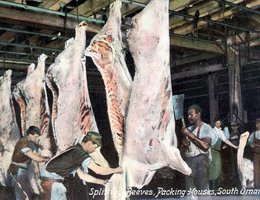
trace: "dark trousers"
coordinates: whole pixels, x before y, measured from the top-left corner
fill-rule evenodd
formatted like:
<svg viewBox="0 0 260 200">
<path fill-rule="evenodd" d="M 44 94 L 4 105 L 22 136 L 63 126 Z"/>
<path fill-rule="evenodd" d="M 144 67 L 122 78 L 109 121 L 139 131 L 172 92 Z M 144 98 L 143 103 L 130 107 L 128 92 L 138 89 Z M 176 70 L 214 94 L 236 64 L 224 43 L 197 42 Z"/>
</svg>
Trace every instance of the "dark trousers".
<svg viewBox="0 0 260 200">
<path fill-rule="evenodd" d="M 198 190 L 205 190 L 209 189 L 208 166 L 209 168 L 208 161 L 208 155 L 202 154 L 199 155 L 195 157 L 186 157 L 185 160 L 188 165 L 192 170 L 192 174 L 190 176 L 186 176 L 186 190 L 192 189 L 195 188 Z"/>
<path fill-rule="evenodd" d="M 256 188 L 260 189 L 260 153 L 254 153 L 254 182 L 255 188 Z"/>
</svg>

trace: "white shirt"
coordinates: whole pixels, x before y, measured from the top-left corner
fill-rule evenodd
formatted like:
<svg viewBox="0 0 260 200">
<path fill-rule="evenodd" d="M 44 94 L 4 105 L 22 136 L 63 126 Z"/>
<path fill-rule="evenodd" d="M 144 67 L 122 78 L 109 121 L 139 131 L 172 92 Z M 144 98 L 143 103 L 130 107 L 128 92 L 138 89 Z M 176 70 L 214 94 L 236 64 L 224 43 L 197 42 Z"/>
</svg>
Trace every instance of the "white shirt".
<svg viewBox="0 0 260 200">
<path fill-rule="evenodd" d="M 248 140 L 249 145 L 250 144 L 253 144 L 254 142 L 255 137 L 256 139 L 260 140 L 260 130 L 257 131 L 253 132 L 250 136 Z"/>
<path fill-rule="evenodd" d="M 219 138 L 223 141 L 225 141 L 229 138 L 226 138 L 226 135 L 225 137 L 224 133 L 221 128 L 217 128 L 216 125 L 213 130 L 214 130 L 218 137 Z"/>
</svg>

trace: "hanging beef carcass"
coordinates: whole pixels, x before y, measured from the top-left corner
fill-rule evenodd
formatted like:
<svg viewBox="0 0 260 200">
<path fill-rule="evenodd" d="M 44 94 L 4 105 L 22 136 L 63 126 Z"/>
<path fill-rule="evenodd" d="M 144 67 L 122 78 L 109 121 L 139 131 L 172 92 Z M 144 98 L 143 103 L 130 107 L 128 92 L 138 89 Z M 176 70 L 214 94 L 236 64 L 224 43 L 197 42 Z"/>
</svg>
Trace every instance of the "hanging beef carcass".
<svg viewBox="0 0 260 200">
<path fill-rule="evenodd" d="M 2 77 L 0 77 L 0 185 L 4 187 L 7 183 L 7 171 L 11 162 L 12 155 L 16 143 L 20 137 L 20 135 L 18 127 L 16 121 L 14 109 L 12 100 L 11 89 L 11 79 L 12 71 L 8 69 Z"/>
<path fill-rule="evenodd" d="M 129 94 L 131 86 L 132 80 L 125 62 L 124 57 L 122 46 L 122 39 L 120 27 L 121 25 L 121 14 L 120 10 L 121 6 L 121 1 L 117 1 L 110 5 L 110 14 L 108 20 L 105 25 L 102 29 L 92 40 L 89 46 L 85 51 L 85 55 L 92 57 L 94 62 L 101 74 L 105 84 L 109 121 L 110 123 L 112 135 L 115 147 L 120 157 L 122 153 L 123 148 L 124 120 L 126 109 L 127 104 L 129 99 Z"/>
<path fill-rule="evenodd" d="M 132 80 L 125 62 L 122 45 L 121 26 L 121 14 L 120 10 L 122 5 L 121 1 L 117 1 L 110 5 L 110 12 L 108 20 L 102 29 L 92 40 L 88 48 L 86 49 L 85 54 L 91 57 L 101 74 L 104 81 L 107 101 L 108 114 L 112 135 L 113 141 L 119 157 L 119 163 L 121 162 L 122 152 L 123 152 L 124 126 L 125 116 L 127 103 L 128 103 Z M 106 199 L 124 199 L 125 185 L 124 174 L 114 174 L 106 186 Z"/>
<path fill-rule="evenodd" d="M 98 131 L 90 101 L 88 90 L 85 65 L 84 54 L 86 43 L 86 31 L 87 23 L 83 22 L 76 27 L 76 33 L 75 37 L 68 40 L 65 45 L 65 49 L 61 52 L 47 71 L 46 80 L 48 86 L 51 90 L 53 95 L 52 112 L 52 120 L 53 130 L 58 149 L 58 152 L 62 151 L 69 147 L 79 140 L 89 130 Z M 108 165 L 106 161 L 100 153 L 100 147 L 92 155 L 93 159 L 100 164 L 104 165 Z"/>
<path fill-rule="evenodd" d="M 253 175 L 253 171 L 254 165 L 253 167 L 253 162 L 248 159 L 244 158 L 244 149 L 247 143 L 248 138 L 250 134 L 248 131 L 247 131 L 240 135 L 239 146 L 237 153 L 237 167 L 240 180 L 242 187 L 248 187 L 253 186 L 254 179 Z"/>
<path fill-rule="evenodd" d="M 128 41 L 136 68 L 136 73 L 134 79 L 130 98 L 130 102 L 126 118 L 126 139 L 123 157 L 123 164 L 127 174 L 127 185 L 130 187 L 136 187 L 140 188 L 149 183 L 157 169 L 168 166 L 181 172 L 187 175 L 191 174 L 191 170 L 185 162 L 181 158 L 179 150 L 176 148 L 177 142 L 175 131 L 175 123 L 173 111 L 169 59 L 169 37 L 168 0 L 151 0 L 149 4 L 143 9 L 144 10 L 132 19 L 133 27 L 130 31 L 128 37 Z"/>
<path fill-rule="evenodd" d="M 50 118 L 48 102 L 47 98 L 46 87 L 44 79 L 45 77 L 45 61 L 47 57 L 44 53 L 38 59 L 38 63 L 36 69 L 34 64 L 31 64 L 28 68 L 28 70 L 26 78 L 17 84 L 14 89 L 13 94 L 20 107 L 21 119 L 21 124 L 22 134 L 24 135 L 27 129 L 31 126 L 35 126 L 39 127 L 41 131 L 41 136 L 37 139 L 39 139 L 39 143 L 42 147 L 42 151 L 40 152 L 42 155 L 51 157 L 51 145 L 49 135 L 49 126 Z M 32 163 L 27 171 L 29 178 L 31 184 L 23 183 L 26 187 L 30 186 L 33 193 L 38 194 L 42 191 L 39 180 L 39 164 L 33 160 Z"/>
</svg>

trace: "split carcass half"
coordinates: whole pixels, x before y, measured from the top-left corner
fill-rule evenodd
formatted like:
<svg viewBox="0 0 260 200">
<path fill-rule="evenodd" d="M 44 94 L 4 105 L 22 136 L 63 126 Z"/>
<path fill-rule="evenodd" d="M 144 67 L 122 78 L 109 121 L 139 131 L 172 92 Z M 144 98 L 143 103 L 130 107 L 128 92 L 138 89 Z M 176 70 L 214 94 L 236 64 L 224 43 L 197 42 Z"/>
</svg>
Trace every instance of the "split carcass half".
<svg viewBox="0 0 260 200">
<path fill-rule="evenodd" d="M 0 77 L 0 185 L 2 186 L 6 186 L 7 182 L 7 172 L 9 167 L 16 142 L 19 140 L 20 136 L 19 130 L 16 121 L 16 119 L 13 105 L 11 91 L 11 79 L 12 71 L 8 69 L 2 77 Z"/>
<path fill-rule="evenodd" d="M 110 12 L 108 20 L 102 29 L 92 40 L 89 46 L 85 51 L 85 55 L 90 56 L 94 62 L 101 74 L 105 85 L 106 96 L 107 100 L 108 115 L 112 134 L 113 141 L 119 157 L 119 163 L 120 165 L 123 150 L 124 136 L 124 126 L 126 109 L 129 99 L 129 94 L 131 89 L 132 79 L 128 70 L 124 57 L 122 45 L 121 26 L 121 1 L 117 1 L 110 5 Z M 124 199 L 125 183 L 124 174 L 114 174 L 106 186 L 106 199 Z"/>
<path fill-rule="evenodd" d="M 249 136 L 249 132 L 248 131 L 241 134 L 239 142 L 239 147 L 237 153 L 237 162 L 238 172 L 240 180 L 242 186 L 245 187 L 250 186 L 246 184 L 249 183 L 253 183 L 253 165 L 252 161 L 249 160 L 244 158 L 244 149 L 247 143 L 247 140 Z"/>
<path fill-rule="evenodd" d="M 47 57 L 45 54 L 41 54 L 38 59 L 38 63 L 36 69 L 34 64 L 31 64 L 28 68 L 28 70 L 26 78 L 17 84 L 14 89 L 13 94 L 14 97 L 20 106 L 22 134 L 24 135 L 27 129 L 31 126 L 36 126 L 40 128 L 41 136 L 37 139 L 42 148 L 41 154 L 47 157 L 52 157 L 51 148 L 51 144 L 49 134 L 50 113 L 49 108 L 46 89 L 45 80 L 44 82 L 45 74 L 45 61 Z M 32 191 L 37 194 L 40 194 L 41 189 L 39 177 L 39 169 L 40 167 L 38 163 L 32 160 L 32 163 L 27 171 L 28 177 L 29 175 L 30 184 L 26 183 L 21 183 L 22 186 L 26 185 L 26 187 L 30 186 Z"/>
<path fill-rule="evenodd" d="M 136 68 L 136 72 L 133 83 L 128 111 L 126 117 L 126 139 L 123 157 L 123 164 L 127 174 L 127 186 L 140 188 L 149 183 L 157 170 L 165 166 L 168 166 L 181 172 L 187 175 L 191 174 L 191 170 L 181 157 L 177 145 L 177 140 L 175 132 L 175 123 L 173 111 L 171 81 L 170 76 L 169 53 L 169 35 L 168 0 L 151 0 L 149 4 L 143 9 L 144 10 L 132 19 L 133 27 L 128 36 L 128 41 L 135 64 Z"/>
<path fill-rule="evenodd" d="M 83 22 L 76 27 L 76 33 L 75 37 L 68 40 L 65 45 L 65 49 L 61 52 L 47 71 L 46 80 L 48 86 L 51 90 L 53 95 L 52 114 L 52 120 L 53 130 L 59 153 L 80 140 L 88 130 L 98 131 L 89 97 L 88 90 L 84 56 L 84 52 L 86 44 L 86 31 L 87 23 Z M 107 162 L 100 153 L 100 147 L 92 155 L 93 159 L 100 164 L 108 166 Z"/>
</svg>

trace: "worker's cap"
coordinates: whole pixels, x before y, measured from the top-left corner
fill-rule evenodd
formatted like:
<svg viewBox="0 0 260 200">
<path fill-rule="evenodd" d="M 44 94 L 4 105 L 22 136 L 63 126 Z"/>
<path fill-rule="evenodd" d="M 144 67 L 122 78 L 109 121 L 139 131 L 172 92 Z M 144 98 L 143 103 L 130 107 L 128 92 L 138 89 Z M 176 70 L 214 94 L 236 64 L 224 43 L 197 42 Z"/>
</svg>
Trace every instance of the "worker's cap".
<svg viewBox="0 0 260 200">
<path fill-rule="evenodd" d="M 93 131 L 88 131 L 87 134 L 87 136 L 91 142 L 98 145 L 99 146 L 103 145 L 102 144 L 102 135 L 101 137 L 100 133 Z"/>
</svg>

